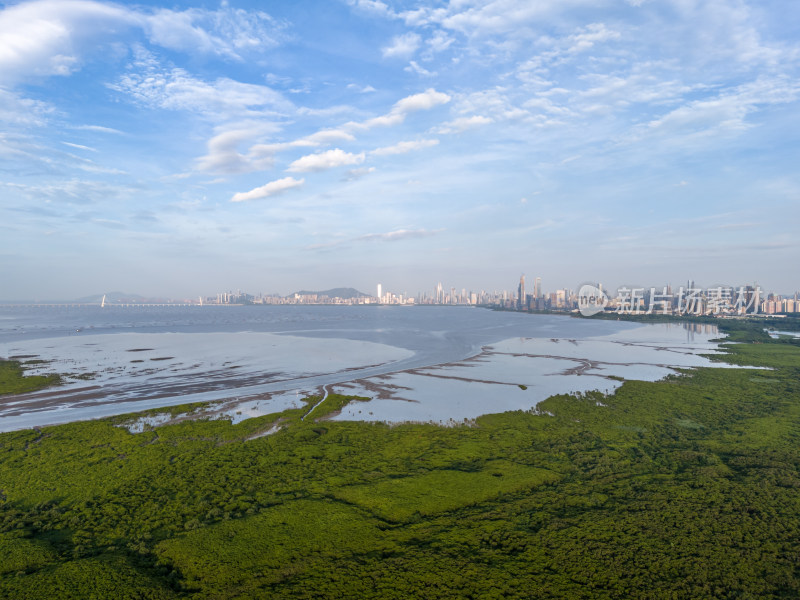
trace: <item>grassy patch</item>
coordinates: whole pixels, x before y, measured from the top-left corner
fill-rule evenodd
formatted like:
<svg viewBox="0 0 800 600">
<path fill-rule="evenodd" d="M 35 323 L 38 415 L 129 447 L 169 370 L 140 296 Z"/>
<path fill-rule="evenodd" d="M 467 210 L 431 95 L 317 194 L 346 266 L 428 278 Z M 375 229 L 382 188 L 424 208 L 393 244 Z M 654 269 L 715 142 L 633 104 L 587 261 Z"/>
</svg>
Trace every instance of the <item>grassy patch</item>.
<svg viewBox="0 0 800 600">
<path fill-rule="evenodd" d="M 336 497 L 361 506 L 385 520 L 399 522 L 453 510 L 488 500 L 501 494 L 529 489 L 559 479 L 558 475 L 552 472 L 523 465 L 518 465 L 502 460 L 495 460 L 485 464 L 483 469 L 475 472 L 455 470 L 439 470 L 411 477 L 384 479 L 374 484 L 341 488 L 334 493 Z"/>
<path fill-rule="evenodd" d="M 181 572 L 189 589 L 224 589 L 229 597 L 236 597 L 238 591 L 276 584 L 288 576 L 307 570 L 319 556 L 346 557 L 363 552 L 374 552 L 383 549 L 385 533 L 357 511 L 345 505 L 328 501 L 297 500 L 266 509 L 259 514 L 241 519 L 223 522 L 187 533 L 159 544 L 156 551 L 161 563 Z"/>
</svg>

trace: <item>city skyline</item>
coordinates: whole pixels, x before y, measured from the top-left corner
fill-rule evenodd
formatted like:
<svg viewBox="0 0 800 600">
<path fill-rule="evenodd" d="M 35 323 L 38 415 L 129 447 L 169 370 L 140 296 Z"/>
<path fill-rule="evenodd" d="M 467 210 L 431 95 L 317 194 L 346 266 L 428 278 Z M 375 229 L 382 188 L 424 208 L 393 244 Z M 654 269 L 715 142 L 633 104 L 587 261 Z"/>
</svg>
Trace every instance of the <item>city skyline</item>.
<svg viewBox="0 0 800 600">
<path fill-rule="evenodd" d="M 461 305 L 489 307 L 524 312 L 582 312 L 587 317 L 602 311 L 620 314 L 667 314 L 675 316 L 700 316 L 786 315 L 800 313 L 800 290 L 789 294 L 778 294 L 755 285 L 698 287 L 692 279 L 674 289 L 670 284 L 659 287 L 619 287 L 616 292 L 604 287 L 602 283 L 584 284 L 580 291 L 564 288 L 548 292 L 543 291 L 541 277 L 536 277 L 532 293 L 526 293 L 524 273 L 520 278 L 516 295 L 510 290 L 476 291 L 451 287 L 448 294 L 440 281 L 431 294 L 421 291 L 414 295 L 386 290 L 378 282 L 375 297 L 351 288 L 341 288 L 314 292 L 303 291 L 283 296 L 275 294 L 252 295 L 237 289 L 236 293 L 221 293 L 205 299 L 210 304 L 274 304 L 419 305 Z M 605 296 L 605 304 L 596 310 L 592 310 L 598 293 Z M 335 294 L 338 290 L 347 292 L 347 298 Z"/>
<path fill-rule="evenodd" d="M 444 276 L 468 289 L 504 289 L 522 273 L 534 273 L 554 288 L 573 288 L 586 281 L 607 281 L 611 287 L 659 279 L 676 285 L 689 275 L 705 285 L 757 281 L 763 288 L 791 294 L 800 254 L 800 178 L 795 165 L 800 139 L 800 6 L 787 0 L 558 1 L 502 0 L 409 3 L 372 0 L 261 4 L 251 0 L 192 3 L 29 0 L 0 3 L 0 300 L 77 297 L 102 290 L 123 289 L 148 296 L 199 297 L 210 287 L 291 292 L 314 282 L 319 289 L 347 286 L 421 291 Z"/>
<path fill-rule="evenodd" d="M 325 290 L 300 290 L 287 294 L 271 292 L 252 292 L 239 288 L 210 295 L 202 294 L 194 298 L 179 298 L 167 296 L 148 297 L 122 292 L 108 292 L 95 296 L 87 296 L 77 299 L 25 299 L 20 304 L 47 305 L 83 305 L 98 304 L 102 306 L 148 304 L 204 305 L 239 304 L 425 304 L 491 306 L 521 311 L 561 310 L 576 311 L 581 307 L 581 296 L 586 288 L 606 295 L 607 308 L 628 307 L 650 309 L 652 299 L 656 306 L 669 297 L 673 310 L 685 304 L 695 306 L 717 306 L 741 304 L 750 307 L 763 305 L 762 312 L 766 314 L 800 312 L 800 288 L 792 292 L 781 292 L 762 288 L 758 283 L 731 285 L 703 285 L 691 279 L 680 285 L 624 285 L 614 288 L 597 281 L 581 283 L 580 287 L 548 288 L 543 286 L 541 277 L 532 277 L 533 286 L 529 294 L 525 287 L 525 275 L 522 274 L 516 289 L 457 288 L 452 285 L 449 289 L 440 281 L 432 289 L 400 292 L 377 282 L 374 295 L 347 286 Z M 16 303 L 0 300 L 0 304 L 12 305 Z"/>
</svg>

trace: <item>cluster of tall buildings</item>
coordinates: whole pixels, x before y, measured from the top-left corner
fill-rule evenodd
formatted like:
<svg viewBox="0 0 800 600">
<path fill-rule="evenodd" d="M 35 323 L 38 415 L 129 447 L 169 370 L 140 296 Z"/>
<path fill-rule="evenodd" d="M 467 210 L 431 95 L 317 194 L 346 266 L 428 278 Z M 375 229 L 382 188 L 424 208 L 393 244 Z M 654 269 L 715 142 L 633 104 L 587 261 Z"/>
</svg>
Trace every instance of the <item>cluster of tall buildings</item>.
<svg viewBox="0 0 800 600">
<path fill-rule="evenodd" d="M 429 292 L 421 292 L 415 296 L 389 291 L 379 282 L 376 286 L 374 295 L 354 293 L 346 297 L 332 296 L 316 292 L 298 293 L 287 296 L 258 294 L 252 295 L 241 291 L 221 293 L 200 301 L 207 304 L 312 304 L 360 305 L 369 304 L 398 305 L 451 305 L 488 306 L 521 311 L 577 311 L 580 307 L 580 299 L 575 290 L 565 288 L 545 293 L 540 276 L 528 281 L 523 273 L 515 290 L 488 291 L 447 288 L 440 282 Z M 765 293 L 756 285 L 752 286 L 698 288 L 692 280 L 676 289 L 669 285 L 656 288 L 622 287 L 615 291 L 604 290 L 601 283 L 594 287 L 607 297 L 606 312 L 631 313 L 739 315 L 744 314 L 800 314 L 800 293 L 789 296 Z"/>
<path fill-rule="evenodd" d="M 749 314 L 762 314 L 771 315 L 800 313 L 800 292 L 795 292 L 793 296 L 783 296 L 772 293 L 764 293 L 758 285 L 746 286 L 716 286 L 705 288 L 699 287 L 690 279 L 686 284 L 675 289 L 670 285 L 659 287 L 621 287 L 614 292 L 604 290 L 601 283 L 592 286 L 597 294 L 607 297 L 606 312 L 641 314 L 704 315 L 716 315 L 729 316 Z M 496 304 L 505 308 L 526 311 L 548 310 L 557 311 L 578 311 L 581 299 L 573 289 L 560 289 L 546 294 L 542 291 L 540 278 L 536 277 L 532 293 L 526 291 L 525 275 L 521 275 L 515 298 Z"/>
<path fill-rule="evenodd" d="M 522 274 L 517 289 L 517 294 L 514 300 L 514 306 L 519 310 L 546 310 L 552 308 L 570 308 L 567 304 L 567 299 L 571 297 L 572 293 L 570 290 L 559 290 L 554 294 L 552 298 L 546 297 L 542 291 L 541 278 L 537 277 L 533 280 L 533 284 L 532 288 L 528 288 L 530 293 L 526 290 L 526 284 L 525 275 Z M 506 308 L 512 308 L 507 301 L 504 306 Z"/>
<path fill-rule="evenodd" d="M 430 294 L 426 292 L 419 293 L 416 299 L 417 304 L 434 305 L 488 305 L 499 292 L 474 291 L 463 288 L 458 291 L 455 287 L 445 288 L 440 281 Z"/>
<path fill-rule="evenodd" d="M 255 297 L 249 294 L 237 290 L 235 293 L 231 291 L 218 293 L 215 298 L 207 298 L 204 303 L 211 304 L 247 304 L 252 303 Z"/>
</svg>

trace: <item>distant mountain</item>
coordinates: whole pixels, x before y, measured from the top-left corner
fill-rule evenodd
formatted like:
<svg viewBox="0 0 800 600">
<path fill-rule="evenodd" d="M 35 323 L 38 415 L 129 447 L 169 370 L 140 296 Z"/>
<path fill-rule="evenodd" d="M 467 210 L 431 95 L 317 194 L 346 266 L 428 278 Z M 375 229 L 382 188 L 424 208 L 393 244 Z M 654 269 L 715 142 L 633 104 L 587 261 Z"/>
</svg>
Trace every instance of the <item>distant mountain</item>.
<svg viewBox="0 0 800 600">
<path fill-rule="evenodd" d="M 288 296 L 292 298 L 295 294 L 300 295 L 308 295 L 327 296 L 331 298 L 336 298 L 349 299 L 354 298 L 369 297 L 369 295 L 363 293 L 353 288 L 334 288 L 329 290 L 319 291 L 314 291 L 302 290 Z"/>
</svg>

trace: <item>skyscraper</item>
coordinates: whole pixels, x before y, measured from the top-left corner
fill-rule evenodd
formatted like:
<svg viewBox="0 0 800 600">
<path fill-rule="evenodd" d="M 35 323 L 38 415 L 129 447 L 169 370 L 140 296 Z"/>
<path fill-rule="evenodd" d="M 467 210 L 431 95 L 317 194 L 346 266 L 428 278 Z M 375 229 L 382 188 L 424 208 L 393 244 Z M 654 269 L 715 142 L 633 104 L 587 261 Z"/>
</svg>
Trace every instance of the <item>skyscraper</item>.
<svg viewBox="0 0 800 600">
<path fill-rule="evenodd" d="M 377 294 L 378 302 L 381 303 L 382 303 L 382 286 L 379 282 L 377 285 Z"/>
<path fill-rule="evenodd" d="M 518 297 L 517 306 L 518 310 L 523 310 L 526 308 L 525 285 L 525 277 L 522 273 L 520 280 L 518 291 Z"/>
</svg>

